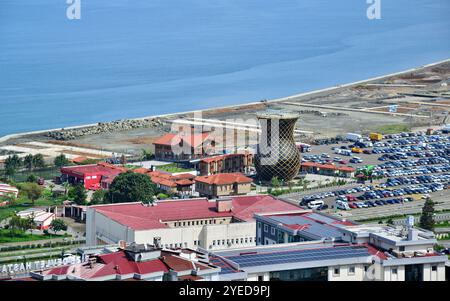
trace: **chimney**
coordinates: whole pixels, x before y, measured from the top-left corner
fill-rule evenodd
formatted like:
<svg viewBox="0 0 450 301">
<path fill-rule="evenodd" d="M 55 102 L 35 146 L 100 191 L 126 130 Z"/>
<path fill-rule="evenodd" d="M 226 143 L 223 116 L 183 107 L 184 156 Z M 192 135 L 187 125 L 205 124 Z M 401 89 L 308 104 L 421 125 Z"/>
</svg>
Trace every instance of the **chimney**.
<svg viewBox="0 0 450 301">
<path fill-rule="evenodd" d="M 153 240 L 154 247 L 159 249 L 160 247 L 161 249 L 161 237 L 154 237 Z"/>
<path fill-rule="evenodd" d="M 120 240 L 119 243 L 119 249 L 124 250 L 127 246 L 127 245 L 126 241 L 122 240 Z"/>
<path fill-rule="evenodd" d="M 418 233 L 417 229 L 411 228 L 409 228 L 408 231 L 407 240 L 409 241 L 413 241 L 418 240 Z"/>
<path fill-rule="evenodd" d="M 232 210 L 232 198 L 221 198 L 216 200 L 216 208 L 217 212 L 231 212 Z"/>
</svg>

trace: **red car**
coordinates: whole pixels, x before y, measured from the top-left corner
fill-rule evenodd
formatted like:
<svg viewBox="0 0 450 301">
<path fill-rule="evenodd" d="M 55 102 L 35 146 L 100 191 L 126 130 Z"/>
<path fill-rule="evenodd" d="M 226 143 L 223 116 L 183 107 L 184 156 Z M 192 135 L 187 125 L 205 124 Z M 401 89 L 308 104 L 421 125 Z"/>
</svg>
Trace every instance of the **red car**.
<svg viewBox="0 0 450 301">
<path fill-rule="evenodd" d="M 341 164 L 348 164 L 348 161 L 342 160 L 338 162 Z"/>
<path fill-rule="evenodd" d="M 347 201 L 351 202 L 356 201 L 357 201 L 356 197 L 355 197 L 351 195 L 346 195 Z"/>
<path fill-rule="evenodd" d="M 355 204 L 351 203 L 349 203 L 349 207 L 352 209 L 357 209 L 358 208 Z"/>
</svg>

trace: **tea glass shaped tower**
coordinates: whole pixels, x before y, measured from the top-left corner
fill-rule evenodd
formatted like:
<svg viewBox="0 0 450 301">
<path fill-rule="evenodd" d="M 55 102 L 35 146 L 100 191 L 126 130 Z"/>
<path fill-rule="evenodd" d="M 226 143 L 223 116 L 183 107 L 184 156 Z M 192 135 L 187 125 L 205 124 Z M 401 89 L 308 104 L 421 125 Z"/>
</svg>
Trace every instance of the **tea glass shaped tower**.
<svg viewBox="0 0 450 301">
<path fill-rule="evenodd" d="M 300 153 L 294 141 L 294 130 L 295 124 L 298 119 L 298 115 L 287 113 L 264 113 L 256 115 L 260 123 L 261 133 L 258 142 L 257 154 L 255 156 L 255 166 L 258 179 L 266 182 L 270 181 L 275 177 L 282 181 L 287 182 L 291 180 L 298 174 L 300 167 Z"/>
</svg>

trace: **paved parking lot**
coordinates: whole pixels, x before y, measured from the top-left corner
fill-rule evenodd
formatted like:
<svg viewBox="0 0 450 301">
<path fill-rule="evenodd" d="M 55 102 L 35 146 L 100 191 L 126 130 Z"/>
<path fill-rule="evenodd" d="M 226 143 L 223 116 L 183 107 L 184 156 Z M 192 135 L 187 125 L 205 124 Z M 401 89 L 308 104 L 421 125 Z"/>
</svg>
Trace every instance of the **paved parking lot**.
<svg viewBox="0 0 450 301">
<path fill-rule="evenodd" d="M 449 134 L 429 135 L 413 134 L 392 135 L 367 147 L 357 146 L 371 154 L 363 153 L 354 154 L 363 160 L 361 164 L 345 162 L 345 165 L 357 168 L 367 165 L 375 165 L 374 173 L 384 177 L 372 183 L 360 184 L 354 184 L 342 187 L 330 188 L 303 193 L 292 194 L 282 196 L 285 200 L 298 205 L 306 195 L 308 199 L 320 199 L 330 208 L 323 210 L 328 213 L 344 216 L 357 220 L 375 218 L 403 214 L 420 213 L 425 200 L 420 197 L 427 194 L 436 202 L 435 210 L 450 210 L 450 190 L 446 188 L 450 185 L 450 138 Z M 324 163 L 331 160 L 337 165 L 341 165 L 334 157 L 339 157 L 347 161 L 352 157 L 335 154 L 333 149 L 343 147 L 350 150 L 354 143 L 338 143 L 340 144 L 312 146 L 312 151 L 303 155 L 304 160 Z M 349 204 L 361 206 L 350 210 L 338 210 L 334 208 L 336 199 L 345 199 L 350 200 Z M 406 202 L 407 197 L 413 201 Z M 320 156 L 324 153 L 329 156 Z"/>
</svg>

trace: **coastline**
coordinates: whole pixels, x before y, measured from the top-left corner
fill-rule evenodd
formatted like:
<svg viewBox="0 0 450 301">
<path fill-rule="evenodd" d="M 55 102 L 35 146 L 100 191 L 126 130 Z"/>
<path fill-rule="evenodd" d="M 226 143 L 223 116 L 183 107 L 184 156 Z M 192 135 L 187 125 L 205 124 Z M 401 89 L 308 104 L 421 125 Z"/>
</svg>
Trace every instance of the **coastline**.
<svg viewBox="0 0 450 301">
<path fill-rule="evenodd" d="M 396 76 L 425 69 L 431 67 L 445 63 L 450 62 L 450 58 L 444 60 L 397 72 L 374 77 L 362 80 L 325 88 L 292 95 L 284 97 L 268 100 L 264 102 L 259 101 L 227 106 L 209 108 L 197 110 L 164 114 L 133 118 L 125 118 L 119 120 L 136 121 L 151 119 L 174 117 L 186 114 L 192 114 L 198 112 L 204 112 L 220 110 L 233 109 L 266 103 L 276 103 L 303 97 L 317 95 L 326 92 L 331 92 L 357 85 L 366 84 Z M 40 130 L 18 133 L 10 134 L 0 137 L 0 143 L 16 138 L 20 138 L 28 136 L 44 134 L 50 132 L 56 132 L 66 130 L 80 129 L 85 128 L 98 126 L 99 123 L 91 123 L 93 124 L 88 124 L 50 129 Z"/>
</svg>

